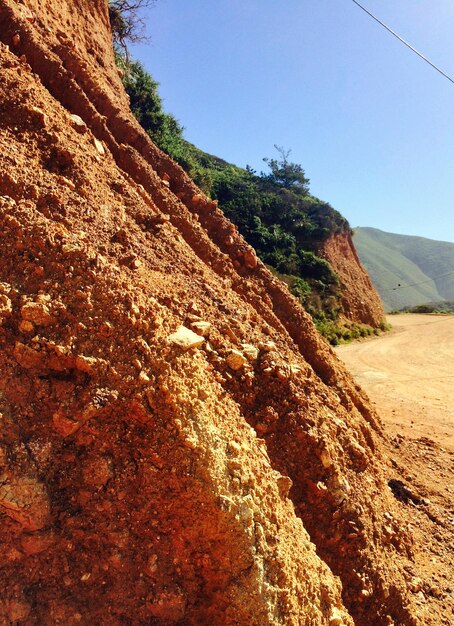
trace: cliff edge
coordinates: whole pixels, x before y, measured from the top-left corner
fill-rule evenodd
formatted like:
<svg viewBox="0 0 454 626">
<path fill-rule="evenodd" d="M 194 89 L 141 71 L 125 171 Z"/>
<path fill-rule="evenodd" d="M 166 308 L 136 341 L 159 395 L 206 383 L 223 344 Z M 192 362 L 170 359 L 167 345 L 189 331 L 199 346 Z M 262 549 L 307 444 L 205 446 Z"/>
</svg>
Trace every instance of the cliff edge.
<svg viewBox="0 0 454 626">
<path fill-rule="evenodd" d="M 385 311 L 379 295 L 373 285 L 369 276 L 361 264 L 351 236 L 350 232 L 343 232 L 332 236 L 321 246 L 320 255 L 327 260 L 339 277 L 341 285 L 341 301 L 344 315 L 349 321 L 367 324 L 378 329 L 385 321 Z"/>
</svg>

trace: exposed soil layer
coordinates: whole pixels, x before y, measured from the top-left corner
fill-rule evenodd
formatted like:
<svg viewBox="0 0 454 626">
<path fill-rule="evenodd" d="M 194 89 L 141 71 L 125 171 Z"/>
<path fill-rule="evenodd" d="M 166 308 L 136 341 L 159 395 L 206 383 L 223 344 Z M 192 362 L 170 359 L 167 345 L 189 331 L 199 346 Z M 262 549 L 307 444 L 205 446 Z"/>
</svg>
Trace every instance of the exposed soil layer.
<svg viewBox="0 0 454 626">
<path fill-rule="evenodd" d="M 160 153 L 131 117 L 114 65 L 105 1 L 0 0 L 0 240 L 0 467 L 0 624 L 70 624 L 131 625 L 167 624 L 357 626 L 413 625 L 429 623 L 409 587 L 417 565 L 413 563 L 414 539 L 408 515 L 387 484 L 381 425 L 365 396 L 315 330 L 309 317 L 279 281 L 275 280 L 214 204 L 202 195 L 177 165 Z"/>
<path fill-rule="evenodd" d="M 340 278 L 342 293 L 341 299 L 345 317 L 350 321 L 363 323 L 377 328 L 385 321 L 385 314 L 383 305 L 378 294 L 373 286 L 369 276 L 362 266 L 355 250 L 351 235 L 347 233 L 341 233 L 329 238 L 322 246 L 320 254 L 327 259 Z"/>
<path fill-rule="evenodd" d="M 393 488 L 403 507 L 413 518 L 413 532 L 415 540 L 415 560 L 422 575 L 416 577 L 412 589 L 421 605 L 425 607 L 427 623 L 452 624 L 454 611 L 453 513 L 454 509 L 454 393 L 452 384 L 454 368 L 454 315 L 411 315 L 387 316 L 394 330 L 386 335 L 359 343 L 341 346 L 336 351 L 356 378 L 367 391 L 385 423 L 385 427 L 391 436 L 387 472 Z"/>
</svg>

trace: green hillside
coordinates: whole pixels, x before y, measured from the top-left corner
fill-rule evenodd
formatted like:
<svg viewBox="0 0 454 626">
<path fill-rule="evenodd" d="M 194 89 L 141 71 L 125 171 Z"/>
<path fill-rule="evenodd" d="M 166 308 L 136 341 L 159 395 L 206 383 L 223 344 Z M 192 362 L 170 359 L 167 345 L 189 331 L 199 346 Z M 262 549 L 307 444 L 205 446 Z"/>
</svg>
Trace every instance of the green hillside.
<svg viewBox="0 0 454 626">
<path fill-rule="evenodd" d="M 361 261 L 368 272 L 388 311 L 405 309 L 430 304 L 446 308 L 446 302 L 454 302 L 454 243 L 431 240 L 426 238 L 389 233 L 372 228 L 355 228 L 354 233 L 354 243 Z"/>
<path fill-rule="evenodd" d="M 253 246 L 259 256 L 277 276 L 286 282 L 291 292 L 297 297 L 312 316 L 319 331 L 332 343 L 371 333 L 373 329 L 368 326 L 346 321 L 342 314 L 342 286 L 338 276 L 327 260 L 318 255 L 323 242 L 333 234 L 351 231 L 348 221 L 328 203 L 313 196 L 309 190 L 309 181 L 302 166 L 289 160 L 290 150 L 274 145 L 278 155 L 262 158 L 266 165 L 264 172 L 256 172 L 251 167 L 242 168 L 206 153 L 184 139 L 183 126 L 170 114 L 165 112 L 158 91 L 158 84 L 139 62 L 131 60 L 122 50 L 117 48 L 117 64 L 120 69 L 132 112 L 156 144 L 179 164 L 208 196 L 218 201 L 220 208 L 237 227 L 246 240 Z"/>
</svg>

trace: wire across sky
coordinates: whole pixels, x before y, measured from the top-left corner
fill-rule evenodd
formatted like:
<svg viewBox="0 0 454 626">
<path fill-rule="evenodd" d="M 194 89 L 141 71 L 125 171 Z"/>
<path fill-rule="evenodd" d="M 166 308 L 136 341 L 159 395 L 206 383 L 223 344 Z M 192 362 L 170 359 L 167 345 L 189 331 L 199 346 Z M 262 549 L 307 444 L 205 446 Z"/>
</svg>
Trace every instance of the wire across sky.
<svg viewBox="0 0 454 626">
<path fill-rule="evenodd" d="M 406 41 L 397 33 L 393 30 L 377 17 L 373 14 L 356 0 L 352 0 L 355 4 L 380 25 L 418 56 L 438 72 L 452 83 L 454 84 L 454 80 L 447 74 L 433 63 L 426 57 Z"/>
</svg>

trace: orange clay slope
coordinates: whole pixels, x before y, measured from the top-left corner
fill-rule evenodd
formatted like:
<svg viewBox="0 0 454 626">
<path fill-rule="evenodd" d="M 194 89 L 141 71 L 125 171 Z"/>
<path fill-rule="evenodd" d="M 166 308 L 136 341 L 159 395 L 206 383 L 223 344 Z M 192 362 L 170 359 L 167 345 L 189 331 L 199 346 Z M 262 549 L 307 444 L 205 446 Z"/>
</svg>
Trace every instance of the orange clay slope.
<svg viewBox="0 0 454 626">
<path fill-rule="evenodd" d="M 382 429 L 368 401 L 315 330 L 307 313 L 260 261 L 212 201 L 207 200 L 176 164 L 158 150 L 133 119 L 114 64 L 106 3 L 102 0 L 28 0 L 26 4 L 0 0 L 0 324 L 0 623 L 33 625 L 74 624 L 124 625 L 182 624 L 195 625 L 422 625 L 408 596 L 404 569 L 412 555 L 412 539 L 400 507 L 388 489 L 382 469 Z"/>
</svg>

